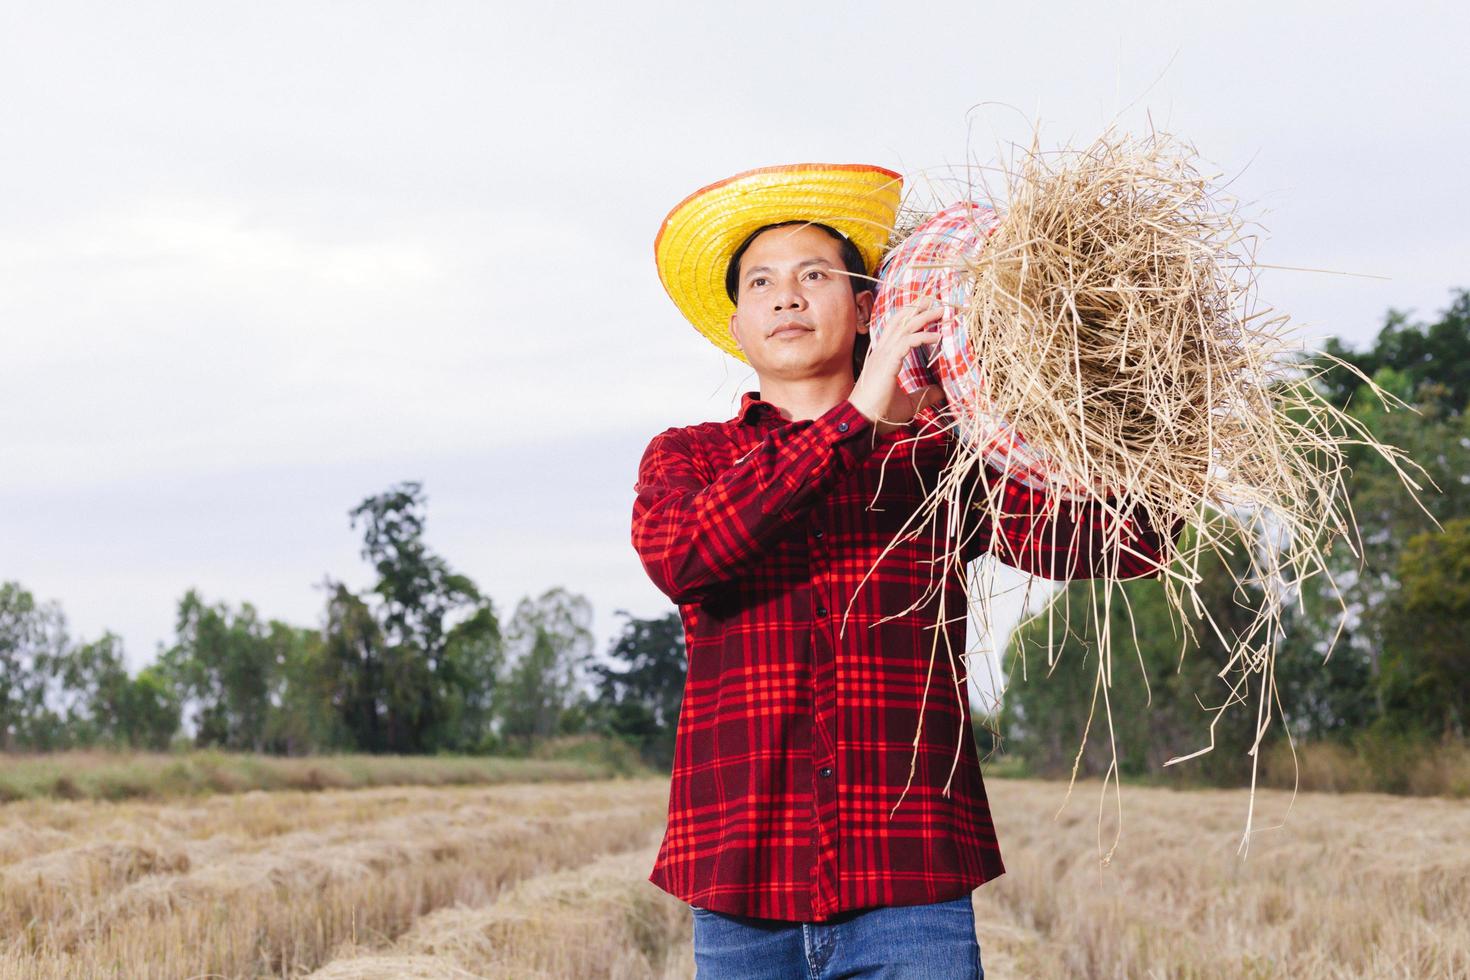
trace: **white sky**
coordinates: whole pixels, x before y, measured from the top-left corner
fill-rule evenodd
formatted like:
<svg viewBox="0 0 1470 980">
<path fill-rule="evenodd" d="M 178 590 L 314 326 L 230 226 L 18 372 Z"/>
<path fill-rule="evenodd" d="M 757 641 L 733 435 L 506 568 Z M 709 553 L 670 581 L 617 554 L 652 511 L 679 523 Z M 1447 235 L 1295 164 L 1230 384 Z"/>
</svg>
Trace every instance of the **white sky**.
<svg viewBox="0 0 1470 980">
<path fill-rule="evenodd" d="M 728 416 L 753 376 L 693 333 L 661 291 L 651 245 L 666 210 L 698 186 L 750 167 L 806 160 L 870 162 L 937 177 L 969 160 L 985 163 L 1039 118 L 1047 145 L 1086 142 L 1114 117 L 1135 131 L 1152 122 L 1191 141 L 1268 229 L 1261 262 L 1385 275 L 1380 279 L 1267 270 L 1260 295 L 1301 323 L 1305 336 L 1370 340 L 1390 306 L 1432 316 L 1469 277 L 1464 162 L 1470 147 L 1468 16 L 1457 4 L 1254 3 L 841 4 L 290 3 L 7 3 L 0 20 L 0 575 L 62 604 L 76 635 L 121 632 L 135 666 L 171 637 L 175 603 L 187 588 L 306 626 L 319 622 L 324 574 L 368 584 L 347 510 L 400 479 L 425 481 L 431 544 L 490 593 L 505 616 L 521 596 L 561 584 L 592 598 L 603 648 L 619 607 L 650 616 L 671 608 L 647 581 L 628 541 L 635 464 L 649 437 L 666 426 Z"/>
</svg>

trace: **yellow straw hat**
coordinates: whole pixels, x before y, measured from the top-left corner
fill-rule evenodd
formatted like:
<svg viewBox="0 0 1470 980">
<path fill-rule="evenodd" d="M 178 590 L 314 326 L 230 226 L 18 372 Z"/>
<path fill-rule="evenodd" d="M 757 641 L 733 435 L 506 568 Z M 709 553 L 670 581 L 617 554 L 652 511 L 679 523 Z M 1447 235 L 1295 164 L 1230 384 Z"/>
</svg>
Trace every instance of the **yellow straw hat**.
<svg viewBox="0 0 1470 980">
<path fill-rule="evenodd" d="M 675 206 L 664 220 L 654 244 L 655 258 L 661 282 L 677 307 L 696 329 L 722 350 L 745 361 L 728 328 L 734 307 L 724 288 L 730 257 L 752 232 L 765 225 L 789 221 L 808 221 L 828 225 L 849 238 L 860 251 L 870 275 L 876 268 L 895 221 L 901 195 L 902 177 L 898 173 L 872 165 L 806 163 L 749 170 L 700 189 Z"/>
</svg>

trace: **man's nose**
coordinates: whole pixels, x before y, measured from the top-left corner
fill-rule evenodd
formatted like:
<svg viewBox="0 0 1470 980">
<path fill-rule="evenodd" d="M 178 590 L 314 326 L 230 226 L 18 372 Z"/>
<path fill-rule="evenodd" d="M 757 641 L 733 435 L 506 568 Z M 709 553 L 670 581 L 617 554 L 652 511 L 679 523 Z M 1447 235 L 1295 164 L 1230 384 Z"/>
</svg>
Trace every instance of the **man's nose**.
<svg viewBox="0 0 1470 980">
<path fill-rule="evenodd" d="M 785 283 L 775 297 L 775 310 L 779 311 L 804 308 L 805 304 L 805 299 L 796 281 Z"/>
</svg>

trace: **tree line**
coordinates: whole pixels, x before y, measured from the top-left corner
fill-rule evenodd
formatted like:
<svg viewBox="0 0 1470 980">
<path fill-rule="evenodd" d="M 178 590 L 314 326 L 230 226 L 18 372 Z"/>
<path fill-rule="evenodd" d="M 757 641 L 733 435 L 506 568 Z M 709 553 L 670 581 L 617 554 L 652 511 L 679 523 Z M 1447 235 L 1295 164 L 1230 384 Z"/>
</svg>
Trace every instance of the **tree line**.
<svg viewBox="0 0 1470 980">
<path fill-rule="evenodd" d="M 1325 397 L 1361 421 L 1381 441 L 1405 449 L 1434 482 L 1421 492 L 1424 509 L 1415 503 L 1392 468 L 1368 448 L 1355 446 L 1349 454 L 1348 498 L 1361 533 L 1362 562 L 1340 543 L 1329 556 L 1331 577 L 1311 578 L 1289 613 L 1275 651 L 1276 694 L 1293 738 L 1352 747 L 1384 776 L 1377 784 L 1392 790 L 1418 747 L 1465 743 L 1470 716 L 1470 410 L 1470 290 L 1456 290 L 1451 304 L 1430 322 L 1414 322 L 1393 310 L 1370 347 L 1357 351 L 1333 339 L 1324 352 L 1353 366 L 1415 410 L 1387 409 L 1352 372 L 1325 358 L 1312 363 Z M 1157 774 L 1165 760 L 1209 746 L 1211 711 L 1227 699 L 1227 684 L 1217 674 L 1227 661 L 1227 647 L 1205 629 L 1195 629 L 1196 642 L 1183 646 L 1180 624 L 1173 622 L 1159 581 L 1142 580 L 1124 585 L 1132 617 L 1115 615 L 1111 624 L 1114 668 L 1110 699 L 1122 775 Z M 1036 773 L 1070 774 L 1093 703 L 1097 647 L 1093 624 L 1042 616 L 1015 632 L 1004 656 L 1010 677 L 998 728 L 1002 744 Z M 1234 783 L 1248 776 L 1260 687 L 1252 687 L 1247 702 L 1227 709 L 1213 733 L 1216 749 L 1185 764 L 1197 779 Z M 1220 564 L 1202 569 L 1201 599 L 1217 623 L 1242 631 L 1250 620 L 1254 596 L 1237 594 L 1230 570 Z M 1078 767 L 1082 775 L 1102 775 L 1113 758 L 1104 726 L 1096 719 Z M 1074 583 L 1052 601 L 1084 609 L 1087 583 Z M 1046 650 L 1050 647 L 1060 663 L 1047 677 Z M 1247 544 L 1226 561 L 1243 563 Z M 1028 680 L 1020 682 L 1023 657 Z"/>
<path fill-rule="evenodd" d="M 98 746 L 163 749 L 184 740 L 196 746 L 292 755 L 333 751 L 380 753 L 515 753 L 556 735 L 601 734 L 628 741 L 651 765 L 670 765 L 685 668 L 683 629 L 676 612 L 645 620 L 620 612 L 621 629 L 602 660 L 593 656 L 592 607 L 585 597 L 558 587 L 520 601 L 505 622 L 471 579 L 455 570 L 424 543 L 426 500 L 421 484 L 409 481 L 363 500 L 348 516 L 363 535 L 362 557 L 374 568 L 376 583 L 360 594 L 328 576 L 323 585 L 327 597 L 320 627 L 306 628 L 262 617 L 248 601 L 233 608 L 190 589 L 178 602 L 173 642 L 150 664 L 130 674 L 120 638 L 109 632 L 89 643 L 72 640 L 59 605 L 39 602 L 17 582 L 0 583 L 0 749 L 44 750 Z"/>
</svg>

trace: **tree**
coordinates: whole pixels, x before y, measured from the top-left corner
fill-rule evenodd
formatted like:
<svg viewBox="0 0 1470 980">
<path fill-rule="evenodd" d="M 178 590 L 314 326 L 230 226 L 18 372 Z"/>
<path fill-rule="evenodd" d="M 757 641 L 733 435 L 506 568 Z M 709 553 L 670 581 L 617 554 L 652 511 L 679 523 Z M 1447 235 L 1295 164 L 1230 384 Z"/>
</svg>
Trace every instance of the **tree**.
<svg viewBox="0 0 1470 980">
<path fill-rule="evenodd" d="M 275 664 L 275 678 L 271 686 L 265 741 L 268 750 L 277 754 L 294 755 L 353 748 L 353 741 L 333 703 L 332 672 L 328 663 L 322 631 L 296 627 L 272 620 L 267 636 Z"/>
<path fill-rule="evenodd" d="M 608 655 L 615 663 L 595 665 L 592 669 L 598 681 L 598 704 L 606 731 L 637 743 L 646 761 L 666 767 L 672 764 L 675 735 L 683 696 L 687 665 L 683 623 L 676 610 L 652 619 L 637 619 L 621 610 L 616 614 L 624 618 L 622 631 L 613 643 Z"/>
<path fill-rule="evenodd" d="M 1398 567 L 1399 587 L 1384 615 L 1386 644 L 1381 681 L 1387 713 L 1401 730 L 1420 731 L 1439 736 L 1465 738 L 1470 720 L 1470 641 L 1467 637 L 1467 625 L 1470 621 L 1470 517 L 1447 522 L 1443 532 L 1418 534 L 1406 543 Z"/>
<path fill-rule="evenodd" d="M 500 713 L 505 737 L 527 743 L 536 738 L 546 738 L 558 732 L 561 712 L 568 704 L 569 694 L 558 670 L 558 648 L 552 637 L 542 630 L 536 630 L 530 648 L 521 655 L 512 667 L 500 692 Z"/>
<path fill-rule="evenodd" d="M 207 605 L 196 590 L 190 589 L 179 602 L 176 624 L 176 642 L 161 657 L 161 670 L 175 685 L 191 717 L 197 745 L 256 751 L 264 750 L 271 691 L 278 679 L 277 647 L 271 641 L 270 626 L 261 623 L 253 606 L 246 602 L 235 612 L 225 604 Z"/>
<path fill-rule="evenodd" d="M 514 658 L 496 703 L 502 734 L 523 744 L 563 732 L 562 717 L 585 691 L 585 680 L 591 660 L 591 606 L 587 599 L 559 587 L 549 590 L 536 599 L 521 599 L 507 628 L 507 641 Z"/>
<path fill-rule="evenodd" d="M 476 607 L 483 600 L 470 578 L 453 572 L 442 558 L 430 552 L 423 540 L 426 499 L 418 482 L 405 482 L 380 495 L 369 497 L 349 513 L 354 529 L 360 519 L 364 526 L 363 557 L 371 562 L 379 577 L 373 589 L 382 602 L 379 618 L 387 644 L 420 650 L 431 671 L 436 669 L 445 649 L 451 614 L 469 607 Z"/>
<path fill-rule="evenodd" d="M 56 747 L 65 741 L 65 725 L 50 704 L 56 668 L 67 647 L 65 617 L 56 603 L 37 604 L 33 596 L 17 582 L 10 581 L 0 584 L 0 748 L 8 749 L 22 746 L 41 749 Z"/>
<path fill-rule="evenodd" d="M 156 750 L 166 749 L 178 730 L 181 718 L 181 709 L 177 692 L 156 665 L 143 668 L 125 690 L 120 703 L 120 713 L 116 726 L 117 737 L 131 747 Z"/>
<path fill-rule="evenodd" d="M 121 638 L 107 631 L 97 641 L 70 648 L 58 664 L 66 727 L 71 745 L 99 745 L 160 750 L 168 747 L 181 722 L 180 696 L 157 665 L 144 668 L 134 677 L 128 675 Z"/>
<path fill-rule="evenodd" d="M 1387 712 L 1379 664 L 1388 644 L 1387 619 L 1398 591 L 1401 555 L 1407 541 L 1458 517 L 1470 516 L 1470 364 L 1470 291 L 1462 289 L 1434 323 L 1410 323 L 1404 313 L 1391 311 L 1373 346 L 1364 352 L 1352 352 L 1336 341 L 1329 343 L 1328 352 L 1354 364 L 1381 387 L 1410 404 L 1415 411 L 1390 410 L 1369 394 L 1357 377 L 1339 367 L 1323 374 L 1324 394 L 1346 408 L 1380 440 L 1403 449 L 1427 474 L 1418 503 L 1405 489 L 1399 475 L 1373 451 L 1359 446 L 1350 451 L 1348 492 L 1361 536 L 1361 561 L 1347 547 L 1335 550 L 1331 567 L 1334 583 L 1325 594 L 1329 604 L 1349 609 L 1341 646 L 1350 658 L 1367 662 L 1377 717 Z"/>
<path fill-rule="evenodd" d="M 72 745 L 103 744 L 118 747 L 161 750 L 167 748 L 181 721 L 181 707 L 178 693 L 156 665 L 144 668 L 133 678 L 127 672 L 121 638 L 107 631 L 99 640 L 70 649 L 64 657 L 60 671 L 64 692 L 66 725 Z"/>
<path fill-rule="evenodd" d="M 1406 312 L 1390 310 L 1372 348 L 1356 353 L 1334 337 L 1324 347 L 1325 352 L 1353 365 L 1366 376 L 1372 377 L 1385 368 L 1401 372 L 1407 382 L 1407 398 L 1412 404 L 1432 400 L 1442 401 L 1448 412 L 1462 413 L 1470 403 L 1470 289 L 1452 290 L 1452 301 L 1433 323 L 1411 323 Z M 1361 382 L 1349 371 L 1334 367 L 1324 377 L 1324 393 L 1341 408 L 1361 398 Z"/>
<path fill-rule="evenodd" d="M 115 745 L 128 744 L 125 730 L 133 683 L 126 668 L 121 639 L 107 631 L 97 641 L 68 647 L 55 660 L 53 669 L 57 688 L 57 712 L 64 720 L 69 743 L 73 745 L 89 745 L 103 742 Z"/>
<path fill-rule="evenodd" d="M 473 613 L 450 630 L 446 636 L 442 671 L 446 701 L 443 730 L 434 739 L 442 746 L 467 751 L 485 751 L 495 747 L 494 720 L 494 695 L 504 664 L 503 643 L 498 621 L 489 600 L 485 600 Z"/>
<path fill-rule="evenodd" d="M 179 725 L 179 704 L 172 686 L 155 668 L 145 669 L 135 678 L 129 676 L 120 637 L 108 632 L 93 642 L 74 644 L 67 638 L 64 615 L 55 603 L 40 605 L 16 582 L 0 584 L 0 746 L 47 750 L 101 744 L 150 748 L 165 748 Z"/>
<path fill-rule="evenodd" d="M 364 500 L 348 514 L 354 528 L 363 523 L 363 557 L 371 562 L 378 578 L 369 595 L 378 599 L 374 607 L 339 583 L 328 581 L 329 596 L 323 660 L 331 700 L 355 744 L 365 751 L 406 753 L 477 748 L 488 740 L 489 709 L 501 659 L 500 631 L 493 606 L 468 577 L 455 572 L 423 542 L 426 502 L 420 483 L 405 482 Z"/>
<path fill-rule="evenodd" d="M 360 751 L 383 752 L 389 749 L 389 716 L 395 705 L 385 694 L 384 645 L 380 628 L 368 605 L 341 583 L 328 581 L 329 594 L 324 631 L 323 668 L 329 701 L 354 747 Z"/>
</svg>

